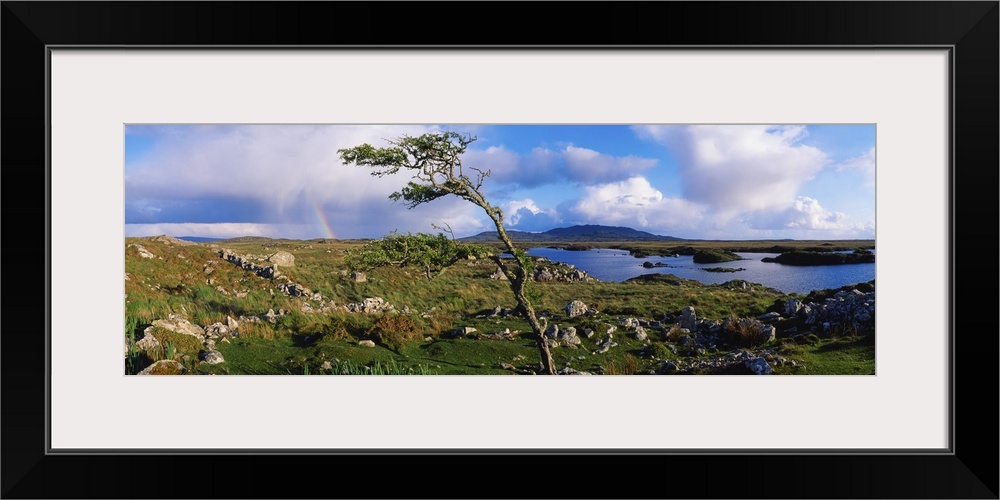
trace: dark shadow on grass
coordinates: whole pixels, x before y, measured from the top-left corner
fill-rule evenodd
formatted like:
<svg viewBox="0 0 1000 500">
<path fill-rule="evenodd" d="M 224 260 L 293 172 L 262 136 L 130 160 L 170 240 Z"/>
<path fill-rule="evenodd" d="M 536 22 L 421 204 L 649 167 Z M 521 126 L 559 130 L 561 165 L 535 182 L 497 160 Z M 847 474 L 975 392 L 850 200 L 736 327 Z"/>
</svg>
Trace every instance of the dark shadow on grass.
<svg viewBox="0 0 1000 500">
<path fill-rule="evenodd" d="M 874 348 L 874 335 L 870 335 L 865 337 L 847 338 L 841 338 L 821 346 L 814 351 L 817 353 L 825 353 L 854 348 Z"/>
</svg>

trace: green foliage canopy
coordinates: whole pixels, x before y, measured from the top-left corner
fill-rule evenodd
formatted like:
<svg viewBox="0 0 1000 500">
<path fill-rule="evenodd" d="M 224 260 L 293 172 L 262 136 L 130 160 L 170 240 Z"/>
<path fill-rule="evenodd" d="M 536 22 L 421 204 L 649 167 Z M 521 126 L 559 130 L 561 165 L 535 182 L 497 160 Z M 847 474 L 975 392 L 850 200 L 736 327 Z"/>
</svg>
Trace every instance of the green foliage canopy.
<svg viewBox="0 0 1000 500">
<path fill-rule="evenodd" d="M 382 239 L 371 241 L 362 247 L 349 251 L 346 257 L 347 265 L 354 269 L 367 270 L 387 266 L 403 267 L 412 266 L 419 267 L 429 280 L 455 262 L 473 257 L 482 258 L 492 255 L 492 251 L 482 246 L 463 244 L 459 244 L 440 233 L 436 235 L 426 233 L 400 234 L 395 231 Z"/>
</svg>

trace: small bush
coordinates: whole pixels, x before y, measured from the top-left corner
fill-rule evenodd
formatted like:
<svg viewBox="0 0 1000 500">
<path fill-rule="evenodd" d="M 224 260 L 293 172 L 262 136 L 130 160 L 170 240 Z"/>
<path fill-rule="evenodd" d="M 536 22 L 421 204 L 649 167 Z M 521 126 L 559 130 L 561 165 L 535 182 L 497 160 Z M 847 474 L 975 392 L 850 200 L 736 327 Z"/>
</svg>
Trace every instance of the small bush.
<svg viewBox="0 0 1000 500">
<path fill-rule="evenodd" d="M 153 327 L 152 334 L 160 344 L 159 352 L 156 359 L 165 359 L 168 347 L 175 353 L 197 354 L 203 347 L 202 341 L 191 335 L 184 334 L 171 331 L 158 327 Z"/>
<path fill-rule="evenodd" d="M 397 351 L 408 341 L 416 340 L 422 338 L 421 331 L 408 316 L 398 314 L 386 314 L 379 318 L 366 333 L 373 340 L 377 343 L 392 348 Z"/>
<path fill-rule="evenodd" d="M 650 345 L 649 352 L 652 357 L 659 359 L 665 359 L 673 357 L 673 352 L 664 344 L 655 342 Z"/>
<path fill-rule="evenodd" d="M 771 327 L 757 320 L 750 318 L 739 318 L 736 314 L 731 314 L 726 320 L 723 325 L 723 329 L 731 341 L 743 346 L 758 346 L 768 341 L 770 338 Z"/>
<path fill-rule="evenodd" d="M 638 372 L 638 361 L 633 355 L 626 355 L 620 364 L 613 360 L 609 361 L 604 368 L 604 373 L 608 375 L 632 375 Z"/>
<path fill-rule="evenodd" d="M 671 328 L 664 333 L 664 338 L 669 341 L 674 342 L 678 342 L 686 335 L 681 332 L 682 328 L 677 324 L 673 324 Z"/>
</svg>

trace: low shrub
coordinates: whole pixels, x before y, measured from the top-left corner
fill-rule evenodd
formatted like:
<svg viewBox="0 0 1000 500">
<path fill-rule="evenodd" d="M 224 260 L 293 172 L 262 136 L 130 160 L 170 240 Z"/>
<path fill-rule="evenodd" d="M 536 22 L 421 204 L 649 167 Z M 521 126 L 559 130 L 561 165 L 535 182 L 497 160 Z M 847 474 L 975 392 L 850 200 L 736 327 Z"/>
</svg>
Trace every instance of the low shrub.
<svg viewBox="0 0 1000 500">
<path fill-rule="evenodd" d="M 389 347 L 397 351 L 408 341 L 422 339 L 422 335 L 421 331 L 410 318 L 404 315 L 391 313 L 384 315 L 378 319 L 366 333 L 372 340 L 381 345 Z"/>
<path fill-rule="evenodd" d="M 773 327 L 752 318 L 741 318 L 732 313 L 725 321 L 722 328 L 731 341 L 743 346 L 758 346 L 763 344 L 770 340 Z"/>
<path fill-rule="evenodd" d="M 638 361 L 633 355 L 626 355 L 623 360 L 619 363 L 613 360 L 609 361 L 604 367 L 603 374 L 612 375 L 632 375 L 638 372 Z"/>
<path fill-rule="evenodd" d="M 653 357 L 659 359 L 665 359 L 673 357 L 673 353 L 665 344 L 654 342 L 650 344 L 648 352 Z"/>
<path fill-rule="evenodd" d="M 663 333 L 665 340 L 672 342 L 677 342 L 685 336 L 679 324 L 674 324 L 668 330 Z"/>
</svg>

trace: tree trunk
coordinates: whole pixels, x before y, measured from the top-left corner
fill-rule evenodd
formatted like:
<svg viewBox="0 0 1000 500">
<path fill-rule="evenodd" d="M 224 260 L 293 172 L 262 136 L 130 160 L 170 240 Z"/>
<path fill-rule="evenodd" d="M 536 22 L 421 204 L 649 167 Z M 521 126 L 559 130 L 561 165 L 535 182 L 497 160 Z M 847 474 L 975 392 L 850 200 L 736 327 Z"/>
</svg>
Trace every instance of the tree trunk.
<svg viewBox="0 0 1000 500">
<path fill-rule="evenodd" d="M 519 285 L 520 290 L 515 290 L 515 295 L 519 303 L 525 311 L 526 316 L 533 331 L 536 335 L 536 342 L 539 350 L 543 368 L 543 373 L 550 375 L 555 375 L 555 370 L 554 363 L 546 340 L 544 336 L 544 330 L 538 321 L 533 308 L 523 292 L 524 284 L 523 282 Z"/>
<path fill-rule="evenodd" d="M 518 303 L 523 309 L 531 327 L 536 336 L 536 341 L 540 354 L 544 374 L 555 375 L 556 373 L 553 360 L 544 334 L 544 330 L 538 320 L 531 304 L 524 292 L 528 279 L 526 263 L 522 262 L 516 251 L 515 246 L 498 220 L 494 219 L 498 232 L 499 237 L 513 256 L 517 267 L 512 274 L 506 268 L 499 257 L 495 258 L 497 263 L 510 282 L 512 290 Z"/>
</svg>

